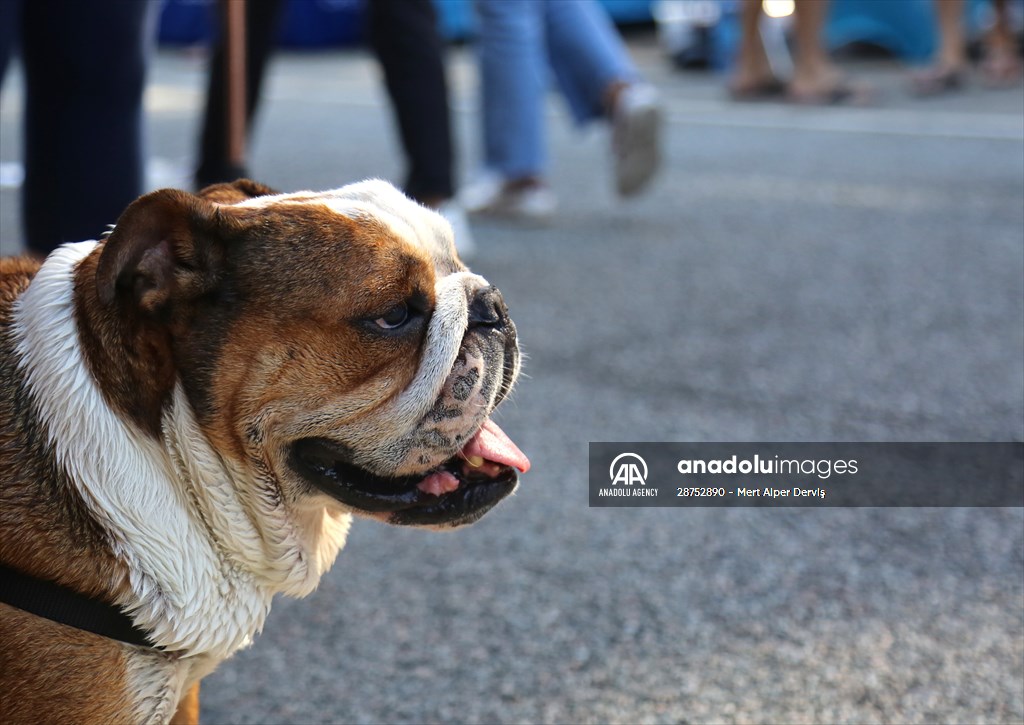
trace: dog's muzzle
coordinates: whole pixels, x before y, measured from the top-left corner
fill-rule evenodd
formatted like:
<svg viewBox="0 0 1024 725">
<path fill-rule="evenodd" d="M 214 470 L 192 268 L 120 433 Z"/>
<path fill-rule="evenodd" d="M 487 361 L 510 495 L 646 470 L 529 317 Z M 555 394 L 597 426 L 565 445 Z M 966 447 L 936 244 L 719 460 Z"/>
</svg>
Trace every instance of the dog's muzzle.
<svg viewBox="0 0 1024 725">
<path fill-rule="evenodd" d="M 500 291 L 495 286 L 484 286 L 474 292 L 468 302 L 467 326 L 462 345 L 465 352 L 488 361 L 483 376 L 484 393 L 481 400 L 462 399 L 456 391 L 462 378 L 451 372 L 449 382 L 456 381 L 446 398 L 444 392 L 428 415 L 446 416 L 456 402 L 468 418 L 477 421 L 475 428 L 460 431 L 463 444 L 447 443 L 437 450 L 444 456 L 444 461 L 425 470 L 397 477 L 380 475 L 357 464 L 357 453 L 344 445 L 324 438 L 303 438 L 292 445 L 290 464 L 307 482 L 349 507 L 372 514 L 383 515 L 392 523 L 408 525 L 434 525 L 455 526 L 471 523 L 516 489 L 519 473 L 529 469 L 529 460 L 489 417 L 494 408 L 508 395 L 518 374 L 519 356 L 515 327 Z M 481 420 L 474 413 L 486 409 L 488 416 Z"/>
</svg>

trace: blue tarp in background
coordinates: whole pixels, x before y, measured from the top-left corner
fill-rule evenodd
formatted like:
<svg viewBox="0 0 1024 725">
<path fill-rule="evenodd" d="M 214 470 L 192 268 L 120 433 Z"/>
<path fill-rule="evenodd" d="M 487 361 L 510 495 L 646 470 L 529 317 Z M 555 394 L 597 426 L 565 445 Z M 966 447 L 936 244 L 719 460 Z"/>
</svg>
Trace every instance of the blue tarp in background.
<svg viewBox="0 0 1024 725">
<path fill-rule="evenodd" d="M 362 41 L 365 0 L 287 0 L 280 32 L 280 42 L 284 47 L 310 49 L 354 45 Z M 174 45 L 188 45 L 208 42 L 212 34 L 215 0 L 164 0 L 159 29 L 160 43 Z M 461 40 L 473 37 L 475 22 L 472 0 L 435 0 L 443 33 L 450 40 Z M 651 0 L 598 0 L 608 9 L 615 22 L 646 22 L 651 20 Z"/>
<path fill-rule="evenodd" d="M 854 42 L 872 43 L 910 62 L 921 62 L 929 58 L 936 45 L 933 0 L 831 0 L 829 18 L 825 31 L 828 45 L 832 49 Z M 279 43 L 287 48 L 310 49 L 352 46 L 362 42 L 366 0 L 287 0 L 279 34 Z M 174 45 L 189 45 L 209 42 L 215 21 L 214 0 L 164 0 L 159 29 L 159 42 Z M 450 40 L 472 39 L 476 24 L 472 0 L 435 0 L 443 34 Z M 655 0 L 598 0 L 617 23 L 651 22 Z M 738 36 L 738 0 L 717 0 L 722 9 L 720 26 L 715 29 L 716 42 L 730 59 Z M 971 0 L 966 4 L 969 26 L 978 26 L 980 16 L 990 11 L 990 0 Z"/>
</svg>

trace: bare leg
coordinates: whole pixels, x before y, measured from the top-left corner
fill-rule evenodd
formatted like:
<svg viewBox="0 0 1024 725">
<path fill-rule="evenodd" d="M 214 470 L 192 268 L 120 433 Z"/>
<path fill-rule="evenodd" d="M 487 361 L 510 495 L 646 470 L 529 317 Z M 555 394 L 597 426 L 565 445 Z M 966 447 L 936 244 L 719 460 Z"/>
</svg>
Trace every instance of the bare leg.
<svg viewBox="0 0 1024 725">
<path fill-rule="evenodd" d="M 935 0 L 935 7 L 940 35 L 940 45 L 938 57 L 938 67 L 945 70 L 961 70 L 967 66 L 966 45 L 963 20 L 964 12 L 964 5 L 963 0 Z"/>
<path fill-rule="evenodd" d="M 843 75 L 833 63 L 823 43 L 822 33 L 828 10 L 828 3 L 823 0 L 796 0 L 794 21 L 796 51 L 794 59 L 794 75 L 790 87 L 791 95 L 798 100 L 810 100 L 827 96 L 843 82 Z"/>
<path fill-rule="evenodd" d="M 759 27 L 761 16 L 761 0 L 745 0 L 742 6 L 740 19 L 741 31 L 740 47 L 737 54 L 735 71 L 729 85 L 730 93 L 737 99 L 750 99 L 782 92 L 782 85 L 773 73 L 762 40 Z"/>
<path fill-rule="evenodd" d="M 963 21 L 964 13 L 964 0 L 934 0 L 933 4 L 939 32 L 939 48 L 934 62 L 927 68 L 911 76 L 911 89 L 915 94 L 924 96 L 942 93 L 960 88 L 963 84 L 968 64 L 966 53 L 966 41 Z"/>
<path fill-rule="evenodd" d="M 995 0 L 995 23 L 985 42 L 985 58 L 982 64 L 982 72 L 986 85 L 993 87 L 1012 87 L 1019 83 L 1024 73 L 1016 42 L 1010 24 L 1008 0 Z"/>
</svg>

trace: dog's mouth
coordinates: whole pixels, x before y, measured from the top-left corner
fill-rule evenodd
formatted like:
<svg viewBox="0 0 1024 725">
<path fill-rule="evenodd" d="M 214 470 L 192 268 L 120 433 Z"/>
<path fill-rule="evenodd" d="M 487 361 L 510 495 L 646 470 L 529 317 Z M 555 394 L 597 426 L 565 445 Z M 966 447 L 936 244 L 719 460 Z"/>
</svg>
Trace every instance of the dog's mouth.
<svg viewBox="0 0 1024 725">
<path fill-rule="evenodd" d="M 460 451 L 440 465 L 422 473 L 397 477 L 380 476 L 350 462 L 350 452 L 342 445 L 324 438 L 308 438 L 295 441 L 291 451 L 291 466 L 309 483 L 347 506 L 372 514 L 382 515 L 390 523 L 402 525 L 440 525 L 455 526 L 473 523 L 516 488 L 519 472 L 525 473 L 530 467 L 529 460 L 497 425 L 488 419 Z"/>
</svg>

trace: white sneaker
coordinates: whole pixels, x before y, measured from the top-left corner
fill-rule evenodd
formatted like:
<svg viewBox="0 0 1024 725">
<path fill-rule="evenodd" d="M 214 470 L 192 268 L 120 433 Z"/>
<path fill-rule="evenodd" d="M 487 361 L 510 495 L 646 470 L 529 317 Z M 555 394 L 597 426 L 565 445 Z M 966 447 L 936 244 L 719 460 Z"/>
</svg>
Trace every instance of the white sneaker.
<svg viewBox="0 0 1024 725">
<path fill-rule="evenodd" d="M 614 171 L 617 191 L 620 196 L 627 197 L 638 193 L 648 184 L 658 170 L 661 160 L 660 141 L 662 113 L 656 89 L 647 84 L 632 84 L 623 89 L 617 99 L 612 115 L 612 144 Z"/>
<path fill-rule="evenodd" d="M 475 253 L 476 248 L 470 225 L 464 209 L 456 199 L 449 199 L 441 204 L 436 211 L 444 217 L 452 227 L 456 249 L 460 258 L 464 261 L 471 259 Z"/>
<path fill-rule="evenodd" d="M 464 208 L 470 213 L 535 222 L 545 222 L 551 219 L 557 208 L 557 199 L 553 192 L 545 186 L 531 186 L 518 189 L 507 189 L 503 177 L 493 174 L 487 174 L 465 188 L 460 194 L 460 200 Z"/>
</svg>

